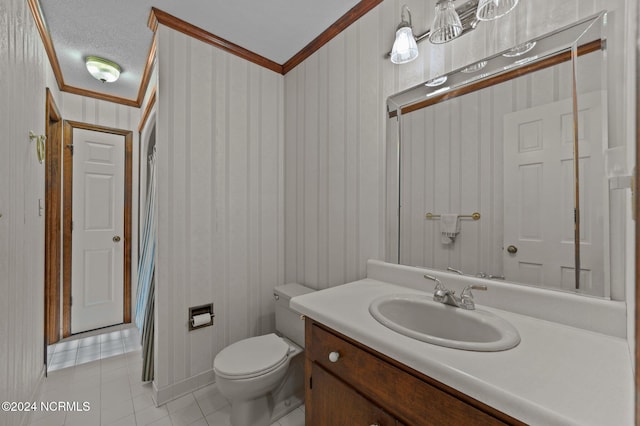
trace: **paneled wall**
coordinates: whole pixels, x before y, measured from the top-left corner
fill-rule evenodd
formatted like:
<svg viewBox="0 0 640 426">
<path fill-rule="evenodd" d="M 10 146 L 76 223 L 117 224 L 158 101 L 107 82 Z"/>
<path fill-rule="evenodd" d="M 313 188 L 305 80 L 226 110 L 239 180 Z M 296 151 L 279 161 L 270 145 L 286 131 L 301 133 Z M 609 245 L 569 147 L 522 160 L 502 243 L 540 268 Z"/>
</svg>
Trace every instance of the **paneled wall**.
<svg viewBox="0 0 640 426">
<path fill-rule="evenodd" d="M 364 277 L 367 258 L 384 259 L 384 207 L 385 102 L 387 97 L 426 80 L 475 62 L 485 57 L 593 14 L 603 9 L 614 10 L 609 19 L 609 47 L 611 103 L 610 135 L 615 145 L 624 138 L 630 123 L 621 82 L 629 79 L 627 49 L 630 44 L 627 14 L 633 2 L 624 0 L 608 1 L 522 1 L 514 11 L 500 20 L 481 24 L 471 33 L 444 45 L 419 44 L 420 56 L 412 63 L 400 66 L 392 65 L 385 55 L 391 48 L 402 4 L 406 3 L 412 9 L 414 30 L 418 33 L 428 29 L 433 18 L 433 3 L 418 0 L 395 0 L 382 3 L 285 76 L 285 210 L 286 218 L 285 278 L 318 288 L 325 288 Z"/>
<path fill-rule="evenodd" d="M 0 131 L 2 135 L 0 139 L 0 294 L 0 401 L 32 401 L 44 372 L 44 216 L 39 215 L 39 200 L 44 207 L 44 164 L 40 164 L 36 157 L 35 143 L 29 140 L 29 131 L 39 134 L 45 134 L 45 89 L 47 82 L 53 82 L 53 75 L 26 1 L 20 0 L 5 0 L 0 7 L 0 58 L 0 73 L 2 77 L 0 81 Z M 24 413 L 0 412 L 0 426 L 20 425 Z"/>
<path fill-rule="evenodd" d="M 213 380 L 213 358 L 224 346 L 243 338 L 274 330 L 273 286 L 284 283 L 283 264 L 284 255 L 283 172 L 283 76 L 162 26 L 158 29 L 158 93 L 157 116 L 158 190 L 158 238 L 156 308 L 156 378 L 157 402 L 161 403 Z M 214 302 L 215 326 L 190 332 L 187 328 L 189 307 Z"/>
<path fill-rule="evenodd" d="M 102 100 L 77 95 L 65 92 L 61 92 L 58 106 L 60 109 L 64 119 L 120 129 L 131 130 L 137 133 L 137 129 L 140 117 L 140 109 Z"/>
</svg>

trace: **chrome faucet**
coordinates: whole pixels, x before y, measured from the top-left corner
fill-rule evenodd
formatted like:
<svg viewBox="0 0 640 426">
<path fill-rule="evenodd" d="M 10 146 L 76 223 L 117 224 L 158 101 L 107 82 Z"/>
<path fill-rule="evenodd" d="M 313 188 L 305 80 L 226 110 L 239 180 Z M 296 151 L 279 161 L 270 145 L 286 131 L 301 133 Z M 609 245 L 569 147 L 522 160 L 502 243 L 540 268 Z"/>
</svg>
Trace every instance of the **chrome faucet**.
<svg viewBox="0 0 640 426">
<path fill-rule="evenodd" d="M 491 279 L 496 280 L 505 280 L 505 276 L 503 275 L 496 275 L 488 274 L 484 272 L 480 272 L 476 274 L 476 277 L 481 278 Z"/>
<path fill-rule="evenodd" d="M 433 276 L 425 274 L 423 278 L 431 280 L 436 282 L 436 286 L 434 290 L 433 300 L 444 304 L 464 309 L 471 310 L 475 310 L 475 304 L 471 290 L 487 290 L 487 285 L 468 285 L 463 290 L 460 297 L 455 297 L 455 292 L 445 288 L 439 279 Z"/>
<path fill-rule="evenodd" d="M 476 290 L 487 291 L 487 285 L 468 285 L 462 291 L 460 299 L 461 307 L 468 310 L 475 310 L 475 304 L 471 290 Z"/>
</svg>

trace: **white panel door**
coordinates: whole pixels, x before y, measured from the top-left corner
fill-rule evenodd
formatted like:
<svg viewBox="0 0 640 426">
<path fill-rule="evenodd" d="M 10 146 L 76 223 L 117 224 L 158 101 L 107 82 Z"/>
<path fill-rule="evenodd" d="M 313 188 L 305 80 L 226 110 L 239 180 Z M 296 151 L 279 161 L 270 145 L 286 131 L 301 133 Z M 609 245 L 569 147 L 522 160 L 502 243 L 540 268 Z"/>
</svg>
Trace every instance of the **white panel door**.
<svg viewBox="0 0 640 426">
<path fill-rule="evenodd" d="M 124 220 L 124 136 L 74 128 L 73 135 L 74 154 L 73 159 L 73 220 L 72 243 L 72 291 L 71 332 L 76 333 L 123 322 Z"/>
<path fill-rule="evenodd" d="M 506 279 L 530 284 L 575 290 L 573 140 L 572 103 L 569 99 L 508 114 L 504 118 L 504 189 L 504 266 Z M 581 239 L 581 291 L 601 295 L 604 287 L 604 251 L 593 247 L 603 247 L 604 226 L 606 222 L 603 218 L 606 193 L 603 188 L 602 151 L 604 145 L 601 123 L 600 93 L 580 96 L 579 119 Z M 517 247 L 517 252 L 509 253 L 508 246 Z"/>
</svg>

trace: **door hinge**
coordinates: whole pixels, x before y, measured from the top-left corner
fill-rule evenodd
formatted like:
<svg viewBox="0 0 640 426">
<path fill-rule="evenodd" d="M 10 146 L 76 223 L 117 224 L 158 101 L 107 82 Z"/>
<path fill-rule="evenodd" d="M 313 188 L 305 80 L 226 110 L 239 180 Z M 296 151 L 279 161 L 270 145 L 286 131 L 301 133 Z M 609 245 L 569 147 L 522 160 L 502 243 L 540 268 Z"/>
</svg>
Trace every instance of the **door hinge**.
<svg viewBox="0 0 640 426">
<path fill-rule="evenodd" d="M 74 145 L 72 144 L 67 144 L 66 147 L 67 148 L 70 150 L 71 155 L 75 154 L 74 153 Z"/>
<path fill-rule="evenodd" d="M 310 376 L 309 379 L 309 388 L 311 391 L 312 387 L 312 376 Z"/>
<path fill-rule="evenodd" d="M 70 305 L 74 304 L 73 303 L 73 298 L 74 297 L 70 296 Z"/>
<path fill-rule="evenodd" d="M 74 229 L 74 223 L 75 222 L 71 221 L 71 231 L 75 230 Z"/>
</svg>

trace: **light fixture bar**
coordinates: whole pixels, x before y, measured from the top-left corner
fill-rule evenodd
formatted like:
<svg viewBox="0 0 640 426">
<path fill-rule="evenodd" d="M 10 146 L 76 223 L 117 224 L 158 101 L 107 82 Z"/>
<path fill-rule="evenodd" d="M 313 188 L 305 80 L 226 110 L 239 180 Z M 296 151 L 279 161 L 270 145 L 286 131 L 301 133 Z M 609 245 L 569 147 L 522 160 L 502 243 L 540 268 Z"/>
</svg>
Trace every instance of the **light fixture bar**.
<svg viewBox="0 0 640 426">
<path fill-rule="evenodd" d="M 479 1 L 480 0 L 471 0 L 456 8 L 456 11 L 459 17 L 463 27 L 462 33 L 459 35 L 461 36 L 474 29 L 475 29 L 479 21 L 476 16 L 476 11 Z M 424 33 L 420 34 L 415 37 L 417 43 L 429 38 L 432 29 L 427 29 Z M 386 57 L 390 57 L 392 52 L 388 52 Z"/>
<path fill-rule="evenodd" d="M 459 35 L 461 36 L 474 29 L 475 29 L 479 21 L 477 20 L 476 15 L 476 11 L 479 1 L 480 0 L 471 0 L 456 8 L 456 11 L 459 17 L 463 27 L 463 32 Z M 416 36 L 416 43 L 430 37 L 431 29 L 427 29 L 427 31 L 421 34 Z"/>
</svg>

